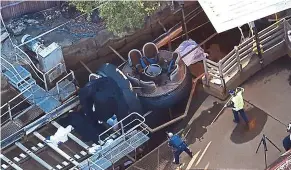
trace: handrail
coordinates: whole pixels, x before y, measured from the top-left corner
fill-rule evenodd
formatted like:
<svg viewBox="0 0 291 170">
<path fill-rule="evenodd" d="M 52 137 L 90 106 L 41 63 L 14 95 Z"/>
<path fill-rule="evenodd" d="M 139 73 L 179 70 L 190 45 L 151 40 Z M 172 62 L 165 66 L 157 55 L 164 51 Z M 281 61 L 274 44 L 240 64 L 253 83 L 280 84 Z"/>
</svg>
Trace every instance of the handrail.
<svg viewBox="0 0 291 170">
<path fill-rule="evenodd" d="M 31 86 L 29 87 L 22 92 L 17 95 L 13 98 L 11 99 L 0 108 L 1 110 L 5 108 L 3 107 L 6 107 L 7 105 L 8 109 L 8 110 L 0 116 L 1 118 L 8 113 L 9 113 L 10 120 L 13 120 L 13 118 L 15 115 L 13 116 L 11 112 L 11 110 L 15 108 L 28 99 L 32 96 L 33 96 L 32 100 L 34 101 L 34 96 L 32 92 L 28 97 L 26 97 L 15 105 L 16 106 L 11 107 L 10 103 L 11 103 L 15 100 L 20 97 L 26 92 L 31 89 L 32 89 L 32 86 Z M 5 121 L 0 123 L 2 124 L 1 125 L 7 122 Z"/>
<path fill-rule="evenodd" d="M 132 112 L 132 113 L 128 115 L 117 123 L 120 124 L 123 126 L 121 123 L 128 118 L 133 115 L 136 115 L 142 119 L 141 122 L 141 124 L 145 122 L 145 118 L 138 113 L 136 112 Z M 114 126 L 113 126 L 109 128 L 99 135 L 99 141 L 101 141 L 101 136 L 105 134 L 111 130 L 113 130 Z M 123 133 L 122 136 L 124 133 L 123 131 Z M 123 127 L 122 128 L 123 130 Z"/>
<path fill-rule="evenodd" d="M 35 74 L 41 81 L 45 83 L 43 79 L 37 74 L 39 73 L 36 73 L 39 72 L 43 77 L 44 74 L 39 70 L 38 70 L 32 62 L 30 58 L 29 57 L 27 58 L 31 61 L 29 62 L 21 56 L 20 55 L 16 53 L 16 55 L 22 59 L 22 60 L 26 62 L 26 64 L 28 64 L 32 69 Z M 32 67 L 32 66 L 36 68 L 34 69 Z M 36 71 L 35 70 L 37 70 L 37 72 Z M 18 62 L 18 59 L 17 60 Z"/>
<path fill-rule="evenodd" d="M 18 73 L 18 75 L 20 78 L 21 81 L 22 79 L 22 78 L 18 72 L 12 64 L 2 57 L 1 58 L 0 56 L 1 60 L 5 61 L 9 66 L 10 64 L 10 66 L 15 72 L 15 74 L 12 70 L 11 72 L 9 68 L 6 68 L 6 66 L 2 64 L 1 65 L 15 75 L 15 77 Z M 16 77 L 17 78 L 18 82 L 20 80 Z"/>
<path fill-rule="evenodd" d="M 70 73 L 65 76 L 58 81 L 56 83 L 57 90 L 57 94 L 60 94 L 59 83 L 65 79 L 69 76 L 72 75 L 73 80 L 69 82 L 72 82 L 75 78 L 74 72 L 71 70 L 70 69 Z M 67 86 L 69 83 L 66 84 L 66 85 Z"/>
<path fill-rule="evenodd" d="M 17 79 L 19 81 L 23 81 L 30 86 L 31 86 L 30 83 L 29 83 L 23 78 L 21 76 L 11 63 L 7 61 L 7 60 L 2 57 L 0 57 L 2 61 L 3 60 L 4 61 L 11 66 L 12 69 L 14 69 L 15 73 L 10 71 L 11 70 L 8 68 L 6 68 L 6 66 L 1 63 L 2 66 L 9 70 Z M 15 76 L 19 76 L 19 78 L 18 78 Z"/>
<path fill-rule="evenodd" d="M 209 82 L 208 78 L 213 77 L 218 78 L 217 74 L 221 80 L 225 81 L 225 76 L 231 72 L 236 69 L 240 72 L 242 70 L 241 66 L 241 62 L 245 60 L 247 58 L 253 56 L 250 54 L 254 54 L 253 49 L 254 39 L 253 41 L 254 36 L 253 36 L 249 38 L 249 39 L 242 43 L 238 45 L 236 51 L 235 49 L 228 53 L 224 58 L 220 59 L 218 63 L 212 61 L 206 60 L 204 62 L 205 71 L 206 75 L 210 75 L 211 76 L 206 76 L 206 82 Z M 267 51 L 271 45 L 272 46 L 277 45 L 281 37 L 283 38 L 285 37 L 281 34 L 284 34 L 283 27 L 282 27 L 284 23 L 286 20 L 285 19 L 281 19 L 281 20 L 277 22 L 266 28 L 258 33 L 260 43 L 262 46 L 264 51 Z M 209 69 L 210 68 L 211 68 L 215 70 L 219 70 L 218 74 Z"/>
</svg>

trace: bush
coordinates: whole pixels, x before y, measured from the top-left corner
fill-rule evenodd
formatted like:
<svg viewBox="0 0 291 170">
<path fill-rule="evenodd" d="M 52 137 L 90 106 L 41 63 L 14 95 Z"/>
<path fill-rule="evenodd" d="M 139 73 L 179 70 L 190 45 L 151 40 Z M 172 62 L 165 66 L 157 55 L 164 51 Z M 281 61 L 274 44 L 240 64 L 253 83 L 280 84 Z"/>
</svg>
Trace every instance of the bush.
<svg viewBox="0 0 291 170">
<path fill-rule="evenodd" d="M 152 15 L 155 11 L 159 8 L 160 4 L 159 2 L 151 1 L 143 1 L 137 0 L 139 1 L 71 1 L 70 4 L 75 6 L 79 11 L 92 15 L 93 9 L 97 8 L 100 16 L 105 22 L 107 29 L 112 32 L 116 35 L 120 35 L 125 32 L 130 32 L 143 27 L 145 23 L 145 17 Z"/>
</svg>

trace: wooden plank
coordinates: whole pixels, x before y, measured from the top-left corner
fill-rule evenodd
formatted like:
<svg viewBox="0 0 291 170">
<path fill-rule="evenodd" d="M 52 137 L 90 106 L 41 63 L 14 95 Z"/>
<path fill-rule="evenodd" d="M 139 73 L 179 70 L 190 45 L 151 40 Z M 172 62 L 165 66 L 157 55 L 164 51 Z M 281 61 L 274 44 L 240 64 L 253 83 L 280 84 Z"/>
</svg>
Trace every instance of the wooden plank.
<svg viewBox="0 0 291 170">
<path fill-rule="evenodd" d="M 183 31 L 182 26 L 172 32 L 168 35 L 158 42 L 156 44 L 157 47 L 159 48 L 167 44 L 168 44 L 169 41 L 177 36 Z"/>
</svg>

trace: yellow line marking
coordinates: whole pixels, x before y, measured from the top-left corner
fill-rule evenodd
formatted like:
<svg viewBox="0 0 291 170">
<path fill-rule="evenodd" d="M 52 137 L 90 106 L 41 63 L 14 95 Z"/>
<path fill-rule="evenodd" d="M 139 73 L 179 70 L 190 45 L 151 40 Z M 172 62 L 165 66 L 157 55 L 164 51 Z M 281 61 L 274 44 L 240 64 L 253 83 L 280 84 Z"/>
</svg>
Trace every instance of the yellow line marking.
<svg viewBox="0 0 291 170">
<path fill-rule="evenodd" d="M 208 162 L 204 169 L 205 170 L 207 170 L 210 164 L 209 162 Z"/>
<path fill-rule="evenodd" d="M 186 169 L 187 170 L 189 170 L 192 166 L 194 162 L 198 156 L 201 151 L 200 149 L 193 157 L 190 161 Z"/>
<path fill-rule="evenodd" d="M 212 141 L 210 141 L 207 145 L 200 157 L 195 165 L 196 166 L 199 164 L 207 150 L 210 145 Z"/>
</svg>

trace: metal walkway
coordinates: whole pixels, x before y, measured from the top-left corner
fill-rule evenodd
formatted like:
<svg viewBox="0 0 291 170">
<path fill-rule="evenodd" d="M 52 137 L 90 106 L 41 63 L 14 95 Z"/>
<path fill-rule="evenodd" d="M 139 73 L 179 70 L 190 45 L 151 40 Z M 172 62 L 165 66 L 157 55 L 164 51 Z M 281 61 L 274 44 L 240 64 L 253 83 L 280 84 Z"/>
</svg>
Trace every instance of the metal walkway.
<svg viewBox="0 0 291 170">
<path fill-rule="evenodd" d="M 75 78 L 73 71 L 67 73 L 65 70 L 65 75 L 57 75 L 60 71 L 59 67 L 65 64 L 60 63 L 50 70 L 44 73 L 38 70 L 27 54 L 20 49 L 18 49 L 18 53 L 16 53 L 16 57 L 17 62 L 13 64 L 4 58 L 4 53 L 1 57 L 1 68 L 2 74 L 7 80 L 12 89 L 16 90 L 18 94 L 1 107 L 1 142 L 2 146 L 7 147 L 2 143 L 9 137 L 11 137 L 21 130 L 27 125 L 44 115 L 53 113 L 57 108 L 61 107 L 63 103 L 73 95 L 76 93 L 76 87 L 74 83 Z M 48 79 L 52 77 L 59 77 L 58 81 L 56 80 L 54 87 L 49 90 L 48 87 Z M 34 73 L 34 77 L 41 82 L 39 86 L 33 77 L 32 73 Z M 31 74 L 26 67 L 28 67 L 32 72 Z M 40 86 L 44 85 L 44 88 Z"/>
<path fill-rule="evenodd" d="M 145 129 L 144 118 L 137 113 L 132 113 L 117 123 L 120 129 L 112 133 L 112 127 L 99 135 L 99 145 L 102 147 L 93 155 L 89 154 L 89 148 L 98 145 L 94 143 L 85 143 L 78 137 L 82 134 L 77 134 L 73 131 L 68 135 L 69 139 L 68 141 L 62 144 L 57 147 L 45 141 L 45 138 L 54 134 L 61 125 L 54 121 L 48 126 L 52 127 L 45 130 L 40 130 L 37 132 L 33 132 L 33 135 L 25 141 L 15 143 L 16 147 L 7 152 L 3 152 L 0 156 L 1 162 L 1 169 L 8 169 L 12 168 L 21 170 L 22 169 L 27 169 L 31 170 L 36 169 L 45 169 L 56 170 L 61 169 L 104 170 L 110 167 L 116 163 L 122 158 L 133 153 L 136 149 L 149 140 L 148 136 L 149 132 Z M 112 139 L 111 143 L 108 139 Z"/>
<path fill-rule="evenodd" d="M 260 70 L 265 67 L 272 62 L 281 57 L 287 54 L 291 55 L 291 41 L 290 37 L 291 25 L 291 20 L 283 19 L 279 21 L 259 32 L 258 35 L 262 54 L 262 58 L 259 58 L 254 40 L 254 36 L 251 37 L 237 46 L 228 54 L 218 62 L 216 62 L 206 59 L 203 61 L 204 65 L 205 75 L 203 78 L 203 85 L 206 92 L 219 98 L 225 100 L 228 96 L 227 90 L 236 88 L 250 77 Z"/>
</svg>

